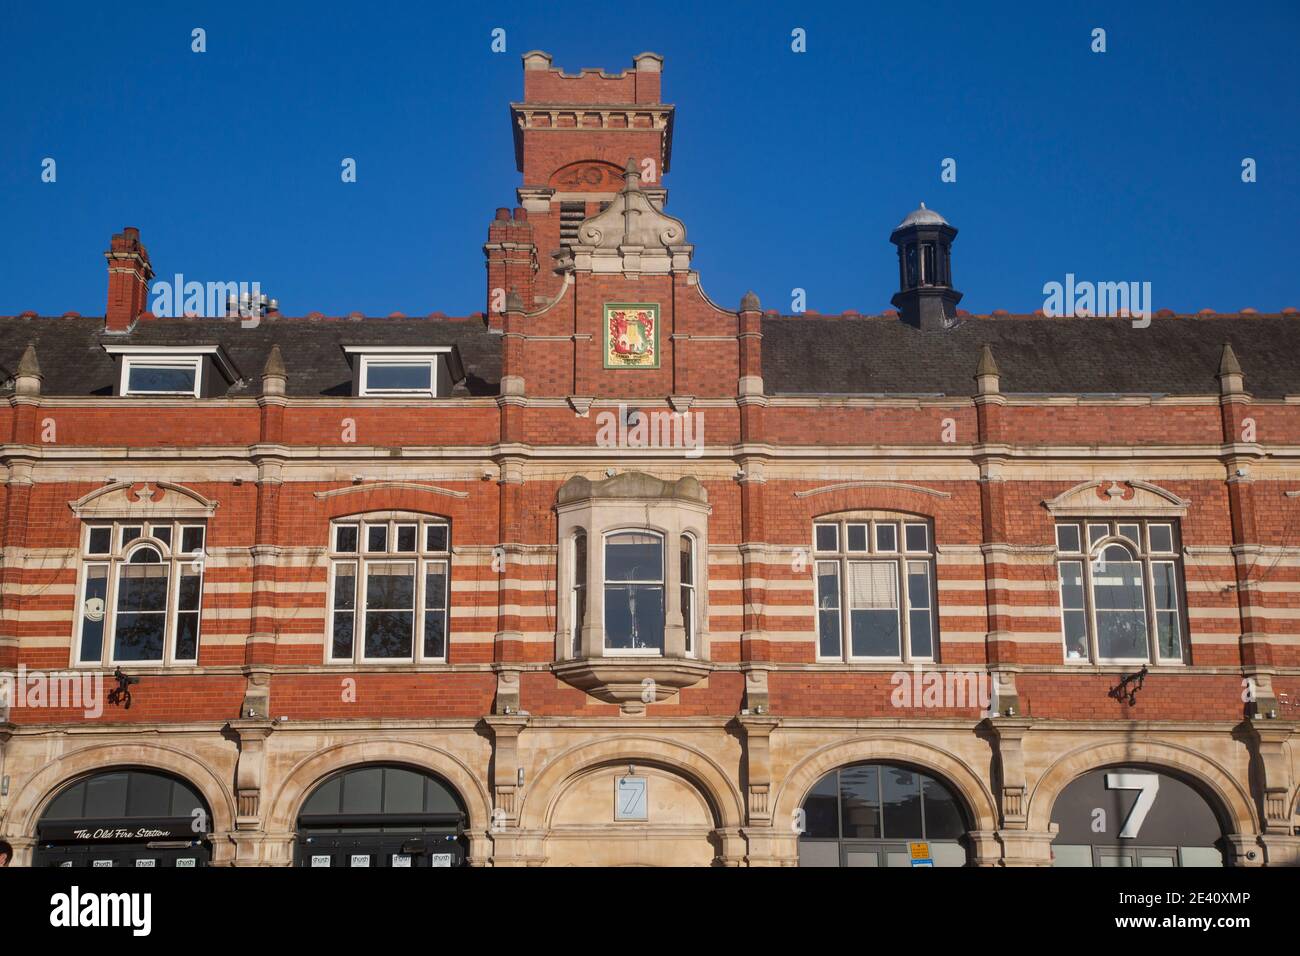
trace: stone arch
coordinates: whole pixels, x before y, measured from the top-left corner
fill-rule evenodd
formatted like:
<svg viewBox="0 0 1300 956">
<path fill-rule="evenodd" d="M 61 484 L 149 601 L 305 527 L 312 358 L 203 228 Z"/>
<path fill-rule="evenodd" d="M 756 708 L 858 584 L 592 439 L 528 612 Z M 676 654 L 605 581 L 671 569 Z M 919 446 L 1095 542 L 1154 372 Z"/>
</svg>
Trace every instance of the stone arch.
<svg viewBox="0 0 1300 956">
<path fill-rule="evenodd" d="M 806 756 L 787 773 L 772 803 L 774 821 L 791 820 L 810 790 L 826 773 L 849 764 L 865 762 L 897 762 L 911 765 L 936 775 L 953 788 L 964 802 L 972 831 L 991 831 L 997 829 L 998 814 L 992 793 L 981 778 L 967 762 L 945 750 L 918 741 L 892 737 L 863 737 L 828 745 Z"/>
<path fill-rule="evenodd" d="M 665 738 L 629 735 L 612 737 L 577 745 L 560 754 L 542 768 L 529 786 L 520 814 L 520 828 L 542 830 L 548 828 L 555 808 L 569 783 L 588 770 L 618 762 L 640 762 L 671 770 L 685 779 L 698 789 L 709 805 L 717 828 L 734 828 L 742 825 L 744 802 L 739 788 L 713 759 L 697 750 Z"/>
<path fill-rule="evenodd" d="M 265 819 L 266 830 L 273 832 L 291 832 L 296 829 L 298 814 L 305 800 L 324 779 L 336 772 L 364 764 L 404 765 L 440 776 L 457 791 L 469 816 L 469 831 L 482 832 L 488 830 L 491 814 L 491 798 L 478 776 L 460 759 L 445 750 L 405 740 L 379 738 L 341 744 L 316 752 L 300 761 L 285 775 L 275 796 L 268 804 L 270 809 Z"/>
<path fill-rule="evenodd" d="M 16 837 L 35 838 L 37 825 L 53 798 L 69 784 L 80 778 L 103 772 L 135 767 L 160 771 L 179 777 L 195 788 L 204 799 L 212 816 L 210 831 L 216 834 L 234 830 L 235 800 L 230 784 L 234 772 L 222 773 L 190 753 L 166 745 L 151 743 L 93 745 L 62 756 L 49 763 L 27 781 L 16 794 L 7 817 L 7 829 Z"/>
<path fill-rule="evenodd" d="M 1146 765 L 1179 773 L 1195 782 L 1231 833 L 1244 834 L 1259 832 L 1259 823 L 1254 803 L 1249 794 L 1225 768 L 1201 754 L 1183 746 L 1155 741 L 1115 741 L 1107 743 L 1089 743 L 1063 754 L 1040 776 L 1031 789 L 1027 810 L 1029 831 L 1048 831 L 1054 804 L 1066 786 L 1086 772 L 1109 766 L 1126 765 Z"/>
</svg>

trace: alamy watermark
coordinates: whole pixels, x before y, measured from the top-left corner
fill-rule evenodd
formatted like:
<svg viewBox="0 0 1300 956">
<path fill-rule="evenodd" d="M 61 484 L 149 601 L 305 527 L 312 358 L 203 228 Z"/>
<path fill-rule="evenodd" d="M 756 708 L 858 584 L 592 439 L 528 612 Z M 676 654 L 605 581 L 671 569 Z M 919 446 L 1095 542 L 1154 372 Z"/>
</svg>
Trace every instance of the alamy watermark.
<svg viewBox="0 0 1300 956">
<path fill-rule="evenodd" d="M 1041 290 L 1045 296 L 1043 311 L 1047 318 L 1092 316 L 1133 318 L 1133 328 L 1145 328 L 1150 325 L 1152 310 L 1151 281 L 1107 282 L 1076 281 L 1074 273 L 1066 273 L 1065 282 L 1048 281 Z"/>
<path fill-rule="evenodd" d="M 262 294 L 260 282 L 226 282 L 186 280 L 183 274 L 176 273 L 171 280 L 160 280 L 153 285 L 151 292 L 153 299 L 150 310 L 158 318 L 196 317 L 203 318 L 223 318 L 237 316 L 241 317 L 241 328 L 255 328 L 268 311 L 277 309 L 277 302 Z"/>
<path fill-rule="evenodd" d="M 96 719 L 103 715 L 105 698 L 105 674 L 100 671 L 29 671 L 24 664 L 20 664 L 16 673 L 0 672 L 0 715 L 17 708 L 82 710 L 85 719 Z"/>
<path fill-rule="evenodd" d="M 621 449 L 632 448 L 661 448 L 682 449 L 686 458 L 700 458 L 704 450 L 704 421 L 702 412 L 681 412 L 628 410 L 625 404 L 620 403 L 617 413 L 608 409 L 597 414 L 596 446 L 603 448 Z"/>
</svg>

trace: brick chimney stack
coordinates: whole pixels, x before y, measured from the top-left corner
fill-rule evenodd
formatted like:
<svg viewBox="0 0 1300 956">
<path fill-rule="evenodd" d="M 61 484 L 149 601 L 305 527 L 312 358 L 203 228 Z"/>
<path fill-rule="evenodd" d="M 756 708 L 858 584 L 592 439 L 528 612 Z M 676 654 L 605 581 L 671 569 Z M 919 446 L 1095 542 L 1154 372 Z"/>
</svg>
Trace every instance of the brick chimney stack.
<svg viewBox="0 0 1300 956">
<path fill-rule="evenodd" d="M 502 330 L 506 296 L 512 291 L 517 292 L 522 301 L 522 311 L 529 311 L 535 308 L 535 277 L 539 267 L 532 225 L 524 208 L 518 207 L 511 211 L 501 207 L 489 225 L 488 241 L 483 247 L 487 257 L 488 287 L 487 315 L 490 329 Z"/>
<path fill-rule="evenodd" d="M 147 250 L 140 241 L 139 229 L 126 226 L 122 232 L 112 237 L 110 248 L 104 255 L 108 262 L 108 299 L 105 316 L 105 329 L 112 332 L 126 332 L 145 309 L 149 288 L 148 284 L 154 275 Z"/>
</svg>

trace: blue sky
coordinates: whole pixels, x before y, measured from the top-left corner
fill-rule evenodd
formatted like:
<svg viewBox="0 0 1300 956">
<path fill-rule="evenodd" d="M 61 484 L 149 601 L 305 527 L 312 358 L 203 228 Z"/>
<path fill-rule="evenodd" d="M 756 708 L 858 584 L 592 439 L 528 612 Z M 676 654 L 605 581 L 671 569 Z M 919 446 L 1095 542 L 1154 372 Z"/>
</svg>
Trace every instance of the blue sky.
<svg viewBox="0 0 1300 956">
<path fill-rule="evenodd" d="M 598 14 L 570 4 L 231 3 L 13 4 L 0 39 L 6 81 L 0 85 L 0 312 L 104 314 L 108 237 L 126 225 L 138 225 L 160 276 L 259 282 L 287 314 L 469 313 L 485 305 L 482 244 L 494 208 L 514 204 L 515 171 L 507 104 L 522 95 L 521 53 L 543 48 L 568 72 L 594 66 L 620 72 L 643 49 L 665 55 L 664 98 L 677 106 L 668 211 L 685 220 L 707 294 L 730 307 L 751 287 L 768 307 L 789 311 L 792 288 L 807 289 L 807 307 L 824 312 L 885 309 L 898 280 L 890 229 L 922 199 L 958 226 L 953 275 L 970 311 L 1039 309 L 1048 280 L 1151 281 L 1155 308 L 1275 311 L 1300 304 L 1300 86 L 1293 70 L 1300 4 L 1289 2 L 727 4 L 600 4 Z M 341 158 L 357 159 L 358 182 L 340 182 Z M 192 28 L 207 30 L 207 53 L 190 52 Z M 57 182 L 40 182 L 44 157 L 57 160 Z M 1240 181 L 1244 157 L 1256 159 L 1258 182 Z M 939 181 L 945 157 L 957 160 L 957 182 Z M 790 51 L 795 26 L 807 31 L 807 53 Z M 1093 28 L 1106 29 L 1106 53 L 1090 51 Z M 489 49 L 495 27 L 506 29 L 507 53 Z"/>
</svg>

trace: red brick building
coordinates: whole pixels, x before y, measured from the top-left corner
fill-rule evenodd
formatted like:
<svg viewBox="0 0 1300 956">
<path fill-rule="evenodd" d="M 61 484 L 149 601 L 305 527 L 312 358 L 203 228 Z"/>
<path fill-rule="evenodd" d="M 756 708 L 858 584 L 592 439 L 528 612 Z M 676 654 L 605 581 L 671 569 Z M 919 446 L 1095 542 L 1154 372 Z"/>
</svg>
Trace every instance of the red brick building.
<svg viewBox="0 0 1300 956">
<path fill-rule="evenodd" d="M 666 212 L 674 110 L 661 96 L 662 57 L 642 53 L 624 73 L 565 75 L 541 52 L 524 56 L 524 99 L 511 105 L 520 186 L 488 224 L 486 313 L 465 316 L 160 318 L 150 313 L 154 263 L 134 228 L 111 238 L 106 314 L 1 318 L 0 670 L 10 675 L 0 725 L 0 833 L 32 864 L 401 866 L 626 863 L 754 865 L 1278 865 L 1298 862 L 1296 697 L 1300 692 L 1300 315 L 1258 314 L 1055 319 L 958 311 L 955 229 L 924 206 L 880 238 L 898 246 L 898 310 L 875 316 L 765 313 L 751 293 L 734 309 L 710 301 L 695 271 L 685 221 Z M 93 705 L 93 677 L 118 671 L 130 696 Z"/>
</svg>

